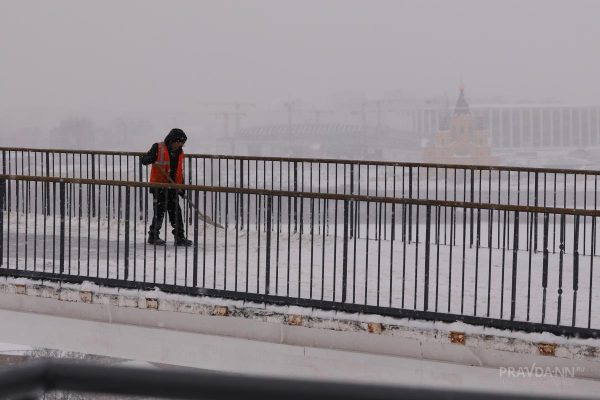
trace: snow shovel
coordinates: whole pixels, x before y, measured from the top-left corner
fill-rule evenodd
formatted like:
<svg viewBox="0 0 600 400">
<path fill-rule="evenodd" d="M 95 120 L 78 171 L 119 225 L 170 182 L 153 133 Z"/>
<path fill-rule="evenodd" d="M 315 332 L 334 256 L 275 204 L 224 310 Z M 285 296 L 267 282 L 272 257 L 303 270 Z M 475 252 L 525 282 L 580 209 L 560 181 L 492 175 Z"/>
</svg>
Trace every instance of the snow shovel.
<svg viewBox="0 0 600 400">
<path fill-rule="evenodd" d="M 198 215 L 200 220 L 212 225 L 216 227 L 224 229 L 224 226 L 215 222 L 212 219 L 201 212 L 196 205 L 192 200 L 189 191 L 186 192 L 185 198 L 191 207 L 195 210 Z M 167 178 L 170 183 L 176 184 L 171 178 L 160 166 L 156 166 L 161 173 Z"/>
</svg>

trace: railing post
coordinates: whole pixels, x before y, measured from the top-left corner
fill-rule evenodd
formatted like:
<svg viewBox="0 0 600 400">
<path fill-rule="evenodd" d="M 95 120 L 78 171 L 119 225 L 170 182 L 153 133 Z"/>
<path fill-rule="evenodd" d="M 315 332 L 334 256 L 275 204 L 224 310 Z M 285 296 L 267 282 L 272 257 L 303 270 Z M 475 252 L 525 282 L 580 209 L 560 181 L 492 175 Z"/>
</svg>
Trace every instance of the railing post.
<svg viewBox="0 0 600 400">
<path fill-rule="evenodd" d="M 563 288 L 562 290 L 563 274 L 564 261 L 565 247 L 565 235 L 566 215 L 561 213 L 560 218 L 559 245 L 559 265 L 558 290 L 557 313 L 556 324 L 559 325 L 561 320 L 562 300 Z"/>
<path fill-rule="evenodd" d="M 127 280 L 129 276 L 129 258 L 130 224 L 130 186 L 126 186 L 125 191 L 125 201 L 126 205 L 125 210 L 125 233 L 124 256 L 124 279 Z"/>
<path fill-rule="evenodd" d="M 196 209 L 194 213 L 195 216 L 194 221 L 194 241 L 193 262 L 193 287 L 197 287 L 198 263 L 198 231 L 199 211 Z M 199 206 L 199 191 L 196 190 L 194 194 L 194 200 L 197 208 Z"/>
<path fill-rule="evenodd" d="M 298 222 L 297 207 L 298 199 L 295 195 L 294 200 L 294 233 L 296 233 L 298 229 Z M 297 167 L 297 163 L 295 160 L 294 165 L 294 171 L 293 184 L 294 192 L 297 193 L 298 189 L 298 184 L 297 180 L 298 174 Z"/>
<path fill-rule="evenodd" d="M 266 262 L 265 285 L 265 292 L 268 296 L 270 292 L 270 277 L 271 245 L 271 228 L 272 220 L 271 216 L 272 208 L 272 196 L 267 196 L 267 204 L 266 227 Z"/>
<path fill-rule="evenodd" d="M 60 248 L 60 271 L 61 275 L 64 271 L 65 251 L 65 189 L 65 183 L 61 181 L 59 185 L 60 197 L 60 240 L 59 244 Z"/>
<path fill-rule="evenodd" d="M 343 248 L 343 260 L 342 293 L 342 303 L 346 303 L 347 293 L 347 277 L 348 255 L 348 238 L 349 234 L 348 230 L 349 226 L 348 216 L 349 210 L 349 201 L 344 199 L 344 225 Z"/>
<path fill-rule="evenodd" d="M 4 149 L 2 152 L 3 163 L 2 168 L 2 172 L 5 176 L 7 174 L 6 167 L 6 152 Z M 0 209 L 1 207 L 4 211 L 6 209 L 5 198 L 6 197 L 2 197 L 2 198 L 0 201 Z M 2 185 L 6 185 L 4 179 Z M 1 261 L 1 253 L 0 255 L 0 263 Z"/>
<path fill-rule="evenodd" d="M 538 246 L 538 217 L 537 213 L 533 213 L 534 229 L 534 252 L 537 252 Z M 535 190 L 534 197 L 534 204 L 537 208 L 538 204 L 538 190 L 539 184 L 538 186 L 539 179 L 538 172 L 535 172 L 534 189 Z"/>
<path fill-rule="evenodd" d="M 572 326 L 575 326 L 576 316 L 577 294 L 578 288 L 579 266 L 579 235 L 580 215 L 575 215 L 574 238 L 573 264 L 573 299 L 572 322 Z"/>
<path fill-rule="evenodd" d="M 0 182 L 0 266 L 2 266 L 4 258 L 4 226 L 3 222 L 4 214 L 4 205 L 6 197 L 5 195 L 6 191 L 6 179 L 2 179 Z"/>
<path fill-rule="evenodd" d="M 143 194 L 144 190 L 140 187 L 141 188 L 137 188 L 139 196 L 139 208 L 140 220 L 143 220 L 143 208 L 144 204 L 143 199 Z M 139 182 L 143 182 L 143 167 L 141 161 L 141 156 L 139 156 L 138 163 L 138 170 Z"/>
<path fill-rule="evenodd" d="M 512 282 L 511 295 L 511 315 L 510 319 L 514 320 L 515 315 L 516 303 L 516 289 L 517 267 L 517 263 L 519 236 L 519 212 L 515 210 L 514 225 L 513 250 Z"/>
<path fill-rule="evenodd" d="M 545 212 L 544 217 L 543 242 L 543 256 L 542 279 L 543 296 L 542 303 L 542 319 L 541 321 L 542 325 L 545 321 L 546 301 L 547 290 L 548 274 L 548 258 L 549 252 L 548 248 L 549 236 L 549 214 Z"/>
<path fill-rule="evenodd" d="M 192 159 L 193 158 L 189 157 L 187 158 L 188 162 L 188 168 L 186 172 L 186 174 L 188 178 L 188 185 L 192 186 Z M 188 225 L 192 225 L 192 214 L 194 210 L 190 202 L 188 200 L 187 205 L 188 221 Z M 187 227 L 186 230 L 187 232 Z"/>
<path fill-rule="evenodd" d="M 50 214 L 50 186 L 48 182 L 47 183 L 46 181 L 45 186 L 46 187 L 44 204 L 45 215 L 49 216 Z M 45 176 L 48 177 L 50 176 L 50 169 L 49 152 L 45 152 L 45 165 L 46 171 Z"/>
<path fill-rule="evenodd" d="M 95 192 L 92 188 L 91 194 L 92 202 L 91 200 L 92 208 L 92 217 L 96 217 L 96 211 Z M 95 158 L 94 154 L 91 155 L 92 163 L 92 179 L 95 180 Z"/>
<path fill-rule="evenodd" d="M 470 248 L 472 248 L 474 241 L 474 228 L 473 224 L 474 214 L 474 210 L 472 207 L 470 210 Z M 471 176 L 470 177 L 470 202 L 474 204 L 474 169 L 470 169 Z"/>
<path fill-rule="evenodd" d="M 350 232 L 349 236 L 351 239 L 354 235 L 354 207 L 351 207 L 349 211 L 350 213 L 349 218 L 350 216 L 349 226 L 350 224 Z M 354 195 L 354 164 L 350 164 L 350 195 Z"/>
<path fill-rule="evenodd" d="M 412 204 L 408 204 L 408 242 L 410 243 L 412 240 Z M 409 195 L 409 199 L 412 199 L 412 167 L 413 166 L 409 167 L 409 189 L 408 187 Z"/>
<path fill-rule="evenodd" d="M 431 211 L 431 206 L 427 204 L 426 209 L 426 226 L 425 249 L 425 260 L 424 283 L 424 311 L 428 311 L 429 284 L 429 277 L 430 255 L 430 233 Z"/>
<path fill-rule="evenodd" d="M 239 197 L 240 213 L 239 212 L 240 218 L 240 229 L 244 229 L 244 197 L 242 193 Z M 240 159 L 240 188 L 243 189 L 244 187 L 244 164 L 242 159 Z"/>
</svg>

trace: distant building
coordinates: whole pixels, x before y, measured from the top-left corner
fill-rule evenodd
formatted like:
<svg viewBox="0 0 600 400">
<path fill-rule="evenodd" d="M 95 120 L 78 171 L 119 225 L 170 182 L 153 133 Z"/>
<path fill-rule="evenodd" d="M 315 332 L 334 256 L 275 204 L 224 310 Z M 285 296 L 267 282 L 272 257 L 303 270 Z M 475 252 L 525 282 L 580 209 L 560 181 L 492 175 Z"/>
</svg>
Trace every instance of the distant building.
<svg viewBox="0 0 600 400">
<path fill-rule="evenodd" d="M 456 103 L 454 113 L 445 117 L 441 122 L 438 130 L 429 141 L 423 151 L 423 161 L 431 163 L 470 164 L 497 164 L 497 158 L 492 156 L 489 141 L 489 136 L 482 123 L 472 113 L 464 95 L 464 88 L 461 83 L 459 97 Z"/>
<path fill-rule="evenodd" d="M 251 127 L 241 129 L 233 138 L 223 137 L 216 142 L 214 151 L 218 153 L 264 156 L 337 158 L 360 159 L 386 159 L 395 160 L 408 158 L 403 152 L 411 148 L 415 153 L 419 148 L 419 138 L 407 132 L 386 128 L 334 123 L 303 123 L 301 124 L 280 124 Z"/>
<path fill-rule="evenodd" d="M 480 105 L 474 110 L 477 115 L 486 120 L 491 134 L 493 147 L 576 147 L 592 145 L 600 145 L 600 106 L 570 105 L 540 105 Z"/>
<path fill-rule="evenodd" d="M 594 105 L 527 104 L 482 104 L 471 105 L 470 109 L 475 119 L 479 120 L 487 129 L 489 133 L 492 147 L 497 148 L 545 147 L 553 148 L 572 147 L 582 147 L 592 145 L 600 145 L 600 106 Z M 441 107 L 417 108 L 410 110 L 403 110 L 406 123 L 402 128 L 410 130 L 424 138 L 439 130 L 448 111 Z"/>
</svg>

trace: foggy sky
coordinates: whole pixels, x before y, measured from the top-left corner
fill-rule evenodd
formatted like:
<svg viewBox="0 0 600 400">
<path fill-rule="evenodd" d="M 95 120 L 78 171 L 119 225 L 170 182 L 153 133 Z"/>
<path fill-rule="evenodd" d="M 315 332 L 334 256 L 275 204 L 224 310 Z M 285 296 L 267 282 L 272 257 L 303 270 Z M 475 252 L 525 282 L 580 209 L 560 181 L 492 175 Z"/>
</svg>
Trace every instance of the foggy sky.
<svg viewBox="0 0 600 400">
<path fill-rule="evenodd" d="M 38 1 L 0 0 L 0 111 L 8 112 L 15 107 L 44 107 L 74 110 L 82 113 L 106 110 L 124 115 L 145 110 L 192 110 L 201 102 L 230 101 L 281 102 L 291 97 L 319 100 L 338 93 L 364 93 L 375 98 L 393 90 L 425 97 L 450 93 L 453 98 L 458 81 L 462 78 L 471 96 L 503 96 L 515 100 L 543 101 L 549 99 L 575 103 L 599 103 L 600 40 L 600 1 L 501 0 L 495 1 L 473 0 L 406 1 L 361 0 L 222 0 L 208 1 L 106 0 L 100 1 L 68 0 Z"/>
</svg>

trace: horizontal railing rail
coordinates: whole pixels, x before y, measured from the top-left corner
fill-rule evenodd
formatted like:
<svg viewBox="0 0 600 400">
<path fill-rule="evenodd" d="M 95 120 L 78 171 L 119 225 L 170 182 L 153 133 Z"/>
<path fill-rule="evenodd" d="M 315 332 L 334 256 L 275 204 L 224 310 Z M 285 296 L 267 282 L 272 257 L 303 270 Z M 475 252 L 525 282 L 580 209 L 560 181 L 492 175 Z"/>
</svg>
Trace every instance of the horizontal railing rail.
<svg viewBox="0 0 600 400">
<path fill-rule="evenodd" d="M 598 276 L 594 268 L 597 241 L 596 224 L 600 211 L 592 210 L 336 194 L 116 181 L 0 175 L 0 274 L 77 282 L 90 281 L 113 286 L 147 288 L 158 287 L 166 291 L 241 299 L 441 321 L 459 321 L 486 326 L 592 337 L 600 337 Z M 192 247 L 176 247 L 165 226 L 167 246 L 148 245 L 146 235 L 152 213 L 150 188 L 186 190 L 188 200 L 183 217 L 187 236 L 193 240 Z"/>
<path fill-rule="evenodd" d="M 197 190 L 215 193 L 246 194 L 280 196 L 292 196 L 300 198 L 313 198 L 370 202 L 379 202 L 393 204 L 443 206 L 450 207 L 502 211 L 516 211 L 526 213 L 531 212 L 576 215 L 594 217 L 600 217 L 600 210 L 590 209 L 566 208 L 485 203 L 458 201 L 452 201 L 385 197 L 381 196 L 355 195 L 312 192 L 300 192 L 280 190 L 260 189 L 228 187 L 181 184 L 120 181 L 116 180 L 102 180 L 67 178 L 14 175 L 0 175 L 0 179 L 28 182 L 63 183 L 86 185 L 97 185 L 124 186 L 134 188 L 148 188 L 183 190 Z"/>
<path fill-rule="evenodd" d="M 199 158 L 231 160 L 286 161 L 304 163 L 355 164 L 366 164 L 383 166 L 412 167 L 425 167 L 442 169 L 447 168 L 453 168 L 483 170 L 523 172 L 554 173 L 553 172 L 575 174 L 596 175 L 600 174 L 600 171 L 593 170 L 566 168 L 552 168 L 499 165 L 463 164 L 431 163 L 412 162 L 377 160 L 364 160 L 329 158 L 293 157 L 259 156 L 189 153 L 186 157 Z M 132 152 L 124 151 L 73 149 L 40 148 L 6 147 L 0 146 L 0 151 L 33 153 L 37 152 L 46 153 L 56 153 L 82 155 L 91 154 L 98 155 L 131 156 L 138 157 L 146 153 L 138 151 Z"/>
</svg>

